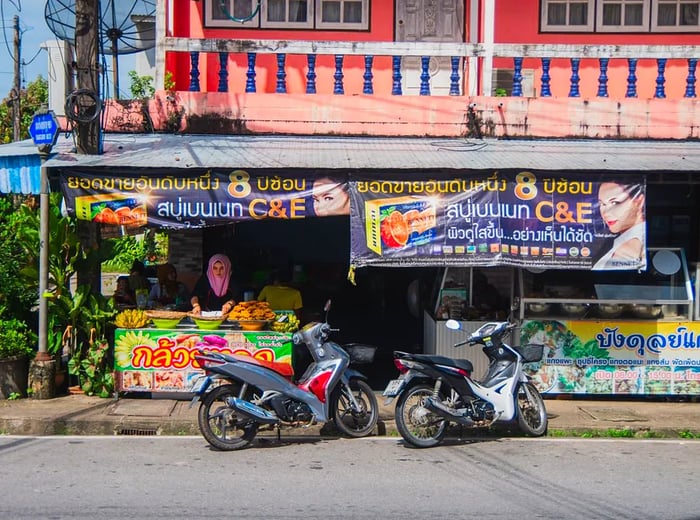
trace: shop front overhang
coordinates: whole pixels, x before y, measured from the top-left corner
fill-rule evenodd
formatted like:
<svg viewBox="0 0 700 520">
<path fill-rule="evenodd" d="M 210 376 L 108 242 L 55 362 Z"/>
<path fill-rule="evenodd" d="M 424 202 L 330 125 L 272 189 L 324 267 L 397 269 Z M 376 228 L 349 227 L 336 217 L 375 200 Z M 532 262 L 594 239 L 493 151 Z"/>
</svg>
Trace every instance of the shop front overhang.
<svg viewBox="0 0 700 520">
<path fill-rule="evenodd" d="M 175 175 L 181 170 L 219 168 L 282 170 L 395 171 L 483 171 L 509 169 L 552 171 L 604 172 L 609 171 L 681 175 L 687 174 L 690 183 L 700 170 L 700 144 L 696 141 L 604 140 L 530 140 L 446 138 L 415 137 L 406 138 L 293 136 L 272 135 L 238 136 L 151 134 L 106 134 L 104 138 L 104 153 L 100 155 L 80 155 L 64 147 L 56 152 L 45 164 L 51 171 L 75 168 L 171 169 Z"/>
</svg>

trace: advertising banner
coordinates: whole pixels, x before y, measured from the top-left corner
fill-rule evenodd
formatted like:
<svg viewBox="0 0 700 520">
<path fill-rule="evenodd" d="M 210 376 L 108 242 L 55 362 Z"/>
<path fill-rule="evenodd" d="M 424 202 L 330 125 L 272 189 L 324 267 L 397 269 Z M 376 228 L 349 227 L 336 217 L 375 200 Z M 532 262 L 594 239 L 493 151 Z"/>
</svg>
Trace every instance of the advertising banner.
<svg viewBox="0 0 700 520">
<path fill-rule="evenodd" d="M 252 173 L 243 170 L 221 171 L 208 170 L 150 171 L 146 173 L 111 169 L 102 171 L 98 169 L 61 171 L 60 182 L 68 213 L 81 220 L 124 226 L 152 226 L 164 228 L 195 228 L 225 224 L 237 221 L 271 219 L 294 219 L 349 214 L 349 198 L 346 175 L 326 175 L 317 172 L 312 175 L 287 175 Z"/>
<path fill-rule="evenodd" d="M 526 170 L 457 176 L 416 174 L 398 176 L 362 177 L 353 174 L 350 179 L 351 211 L 351 263 L 353 267 L 373 265 L 398 266 L 481 266 L 504 265 L 541 268 L 609 270 L 646 269 L 645 180 L 641 177 L 616 175 L 533 173 Z"/>
<path fill-rule="evenodd" d="M 115 365 L 117 385 L 117 391 L 142 392 L 193 392 L 201 381 L 204 372 L 194 357 L 199 349 L 222 352 L 226 354 L 252 356 L 260 363 L 266 365 L 287 376 L 293 375 L 292 362 L 292 334 L 269 331 L 253 332 L 233 330 L 202 331 L 197 330 L 137 329 L 116 329 L 115 334 Z"/>
<path fill-rule="evenodd" d="M 597 394 L 700 395 L 700 323 L 691 322 L 621 321 L 610 322 L 592 321 L 526 320 L 521 329 L 521 344 L 545 344 L 545 355 L 542 363 L 532 363 L 525 365 L 540 392 L 552 394 Z"/>
</svg>

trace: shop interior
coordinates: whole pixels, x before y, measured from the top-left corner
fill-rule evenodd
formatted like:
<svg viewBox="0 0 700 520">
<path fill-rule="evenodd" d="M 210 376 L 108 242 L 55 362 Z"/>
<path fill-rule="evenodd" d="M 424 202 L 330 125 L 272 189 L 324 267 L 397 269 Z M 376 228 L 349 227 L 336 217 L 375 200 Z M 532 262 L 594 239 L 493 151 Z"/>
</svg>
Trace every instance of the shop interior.
<svg viewBox="0 0 700 520">
<path fill-rule="evenodd" d="M 356 270 L 356 286 L 347 280 L 350 251 L 349 221 L 345 216 L 310 219 L 247 221 L 204 230 L 203 259 L 215 253 L 226 253 L 232 261 L 234 279 L 242 298 L 245 293 L 257 295 L 274 269 L 287 267 L 292 269 L 294 285 L 302 292 L 303 302 L 302 323 L 323 318 L 323 306 L 328 299 L 333 300 L 328 322 L 340 331 L 332 338 L 342 344 L 352 343 L 369 344 L 377 347 L 375 363 L 359 368 L 368 375 L 373 388 L 380 389 L 395 375 L 392 358 L 393 350 L 424 352 L 424 312 L 436 321 L 452 318 L 467 320 L 495 320 L 508 318 L 513 297 L 533 295 L 544 299 L 556 297 L 552 290 L 564 288 L 563 298 L 580 299 L 593 298 L 590 289 L 601 283 L 591 278 L 626 278 L 625 284 L 650 283 L 641 279 L 655 276 L 652 272 L 602 273 L 578 272 L 550 270 L 535 272 L 504 267 L 462 268 L 419 267 L 413 268 L 366 267 Z M 698 255 L 698 219 L 697 188 L 692 184 L 668 184 L 659 179 L 648 185 L 647 196 L 648 248 L 682 248 L 687 260 L 689 278 L 694 279 Z M 540 311 L 533 305 L 534 314 L 541 316 L 551 311 L 544 300 Z M 573 305 L 569 309 L 573 316 L 582 309 Z"/>
</svg>

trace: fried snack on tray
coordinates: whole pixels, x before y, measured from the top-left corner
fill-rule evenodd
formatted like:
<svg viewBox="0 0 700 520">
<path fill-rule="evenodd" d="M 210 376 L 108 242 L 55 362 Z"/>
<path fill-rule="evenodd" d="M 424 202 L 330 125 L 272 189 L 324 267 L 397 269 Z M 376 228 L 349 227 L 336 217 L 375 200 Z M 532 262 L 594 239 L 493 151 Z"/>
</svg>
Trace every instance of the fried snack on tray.
<svg viewBox="0 0 700 520">
<path fill-rule="evenodd" d="M 275 314 L 272 310 L 267 302 L 257 301 L 247 301 L 236 304 L 228 316 L 228 319 L 234 321 L 260 321 L 271 320 L 275 318 Z"/>
</svg>

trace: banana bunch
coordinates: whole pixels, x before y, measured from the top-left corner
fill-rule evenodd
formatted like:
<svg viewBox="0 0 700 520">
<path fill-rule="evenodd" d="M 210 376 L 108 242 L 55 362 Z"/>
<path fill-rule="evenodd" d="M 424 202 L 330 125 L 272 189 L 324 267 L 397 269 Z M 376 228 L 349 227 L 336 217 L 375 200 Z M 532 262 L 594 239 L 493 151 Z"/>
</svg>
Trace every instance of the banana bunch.
<svg viewBox="0 0 700 520">
<path fill-rule="evenodd" d="M 116 315 L 115 320 L 116 326 L 120 328 L 132 329 L 145 327 L 149 320 L 149 319 L 143 310 L 137 309 L 125 309 Z"/>
<path fill-rule="evenodd" d="M 279 332 L 295 332 L 299 327 L 300 322 L 296 315 L 292 314 L 288 314 L 278 314 L 273 322 L 271 326 L 272 330 Z"/>
</svg>

